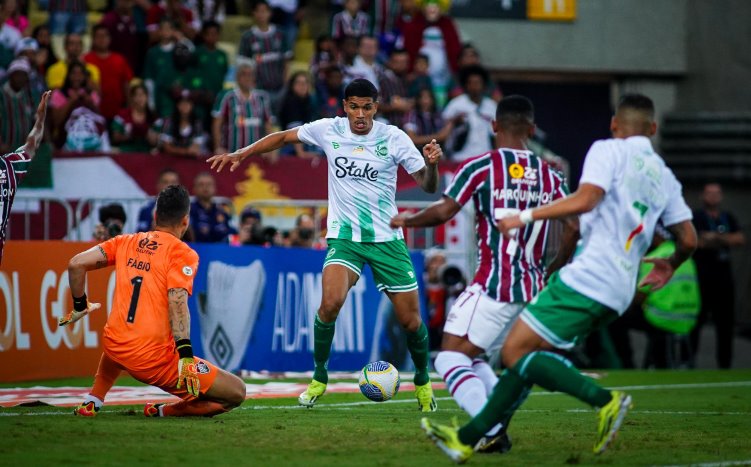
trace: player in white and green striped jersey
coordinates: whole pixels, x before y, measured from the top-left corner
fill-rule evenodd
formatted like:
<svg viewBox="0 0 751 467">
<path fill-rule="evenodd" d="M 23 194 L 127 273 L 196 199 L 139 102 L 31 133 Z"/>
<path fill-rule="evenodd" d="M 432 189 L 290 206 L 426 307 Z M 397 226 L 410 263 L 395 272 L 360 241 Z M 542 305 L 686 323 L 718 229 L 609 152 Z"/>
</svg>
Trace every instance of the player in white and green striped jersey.
<svg viewBox="0 0 751 467">
<path fill-rule="evenodd" d="M 435 140 L 423 147 L 422 156 L 407 135 L 396 127 L 373 121 L 378 108 L 378 91 L 372 83 L 363 79 L 355 79 L 345 89 L 344 108 L 347 118 L 322 119 L 290 130 L 273 133 L 258 141 L 233 153 L 213 156 L 207 160 L 219 171 L 229 162 L 233 171 L 246 157 L 267 153 L 287 144 L 303 143 L 317 145 L 326 152 L 329 170 L 328 184 L 329 200 L 328 230 L 327 237 L 329 247 L 324 265 L 322 283 L 322 301 L 314 325 L 314 358 L 315 368 L 313 380 L 298 401 L 311 408 L 325 391 L 328 380 L 327 366 L 335 329 L 335 321 L 349 290 L 358 281 L 364 263 L 370 265 L 379 290 L 384 291 L 393 303 L 396 316 L 407 333 L 407 342 L 416 370 L 414 379 L 419 410 L 432 412 L 436 407 L 428 372 L 428 330 L 420 318 L 416 276 L 400 228 L 390 228 L 389 221 L 397 212 L 395 200 L 397 166 L 402 165 L 426 192 L 435 192 L 438 187 L 437 164 L 443 153 Z"/>
</svg>

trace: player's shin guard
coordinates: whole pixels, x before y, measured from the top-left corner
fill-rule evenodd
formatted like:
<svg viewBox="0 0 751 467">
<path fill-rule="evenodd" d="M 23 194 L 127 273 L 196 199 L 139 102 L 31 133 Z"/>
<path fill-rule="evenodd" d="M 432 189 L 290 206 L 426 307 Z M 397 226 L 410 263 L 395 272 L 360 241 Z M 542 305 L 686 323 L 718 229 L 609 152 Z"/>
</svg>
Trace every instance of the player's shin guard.
<svg viewBox="0 0 751 467">
<path fill-rule="evenodd" d="M 554 353 L 543 351 L 535 351 L 522 358 L 515 367 L 519 369 L 520 374 L 528 383 L 536 384 L 551 391 L 559 391 L 569 394 L 594 407 L 602 407 L 608 403 L 612 397 L 611 393 L 597 384 L 593 380 L 582 375 L 569 360 L 562 356 Z"/>
<path fill-rule="evenodd" d="M 330 323 L 325 323 L 316 315 L 314 326 L 314 362 L 315 366 L 313 379 L 321 383 L 328 384 L 328 379 L 327 364 L 330 354 L 332 344 L 335 332 L 335 321 Z"/>
<path fill-rule="evenodd" d="M 415 368 L 414 384 L 417 386 L 425 385 L 430 381 L 428 368 L 429 356 L 429 347 L 428 330 L 424 323 L 421 323 L 417 331 L 407 333 L 407 343 Z"/>
</svg>

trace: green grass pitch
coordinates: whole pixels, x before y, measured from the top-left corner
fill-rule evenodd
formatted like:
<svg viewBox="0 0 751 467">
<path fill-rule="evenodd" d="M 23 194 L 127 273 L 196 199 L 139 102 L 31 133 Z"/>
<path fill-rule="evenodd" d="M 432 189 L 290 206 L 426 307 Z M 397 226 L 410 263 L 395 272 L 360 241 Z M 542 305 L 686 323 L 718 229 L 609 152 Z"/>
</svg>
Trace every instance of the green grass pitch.
<svg viewBox="0 0 751 467">
<path fill-rule="evenodd" d="M 93 419 L 72 417 L 70 407 L 0 408 L 0 465 L 186 465 L 413 466 L 449 465 L 449 460 L 422 434 L 412 392 L 403 391 L 393 403 L 371 403 L 359 394 L 326 394 L 313 409 L 296 408 L 296 399 L 270 399 L 248 400 L 238 410 L 212 419 L 145 419 L 139 406 L 107 406 Z M 596 428 L 595 412 L 569 396 L 535 391 L 518 413 L 509 429 L 514 443 L 511 453 L 475 455 L 469 465 L 678 465 L 727 462 L 731 465 L 751 465 L 751 371 L 640 372 L 612 371 L 601 380 L 609 387 L 627 387 L 635 402 L 614 445 L 600 457 L 590 453 Z M 468 419 L 444 391 L 438 391 L 439 411 L 428 416 L 445 423 L 455 416 L 462 422 Z M 66 380 L 56 384 L 87 386 L 91 379 Z M 124 377 L 117 384 L 128 383 Z"/>
</svg>

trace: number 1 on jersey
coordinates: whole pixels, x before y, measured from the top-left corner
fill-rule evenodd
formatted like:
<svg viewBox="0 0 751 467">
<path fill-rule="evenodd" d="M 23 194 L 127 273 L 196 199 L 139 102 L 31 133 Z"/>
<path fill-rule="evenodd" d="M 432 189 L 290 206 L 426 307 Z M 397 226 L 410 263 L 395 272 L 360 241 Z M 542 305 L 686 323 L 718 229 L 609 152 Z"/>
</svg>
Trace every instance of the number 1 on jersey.
<svg viewBox="0 0 751 467">
<path fill-rule="evenodd" d="M 133 285 L 133 292 L 127 317 L 127 323 L 133 323 L 135 318 L 136 311 L 140 294 L 140 289 L 142 284 L 143 278 L 142 276 L 136 276 L 130 281 Z"/>
</svg>

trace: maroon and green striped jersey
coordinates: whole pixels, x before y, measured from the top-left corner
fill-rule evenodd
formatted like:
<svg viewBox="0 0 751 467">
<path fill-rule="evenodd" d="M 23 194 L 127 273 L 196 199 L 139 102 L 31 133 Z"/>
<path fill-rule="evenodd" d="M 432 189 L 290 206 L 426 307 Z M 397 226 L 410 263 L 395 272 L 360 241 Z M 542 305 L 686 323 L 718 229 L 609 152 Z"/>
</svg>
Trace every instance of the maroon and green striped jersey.
<svg viewBox="0 0 751 467">
<path fill-rule="evenodd" d="M 2 253 L 6 237 L 6 228 L 15 194 L 18 186 L 26 174 L 30 163 L 30 158 L 23 148 L 20 148 L 14 152 L 3 155 L 0 159 L 0 264 L 2 261 Z"/>
<path fill-rule="evenodd" d="M 490 298 L 503 302 L 528 302 L 542 289 L 545 275 L 545 253 L 549 235 L 549 221 L 537 221 L 520 228 L 515 239 L 505 238 L 495 224 L 501 218 L 563 198 L 568 194 L 568 188 L 562 175 L 530 151 L 525 151 L 502 148 L 468 160 L 461 165 L 444 194 L 462 205 L 472 199 L 474 204 L 479 257 L 478 265 L 473 282 L 481 285 Z"/>
<path fill-rule="evenodd" d="M 271 24 L 268 30 L 262 31 L 255 25 L 241 36 L 238 54 L 251 59 L 256 63 L 256 87 L 263 90 L 275 92 L 283 88 L 284 84 L 284 73 L 287 60 L 292 59 L 292 53 L 285 42 L 283 32 Z"/>
<path fill-rule="evenodd" d="M 271 112 L 269 95 L 265 91 L 252 90 L 247 99 L 239 89 L 233 89 L 224 92 L 217 97 L 212 113 L 213 117 L 220 118 L 222 122 L 221 139 L 220 144 L 230 152 L 237 150 L 253 143 L 266 135 L 266 124 L 272 121 L 273 116 Z"/>
<path fill-rule="evenodd" d="M 7 81 L 0 89 L 0 112 L 2 112 L 2 118 L 0 118 L 0 140 L 8 147 L 13 148 L 21 146 L 26 140 L 28 134 L 34 125 L 36 105 L 39 99 L 29 88 L 25 88 L 18 92 L 13 90 Z"/>
</svg>

